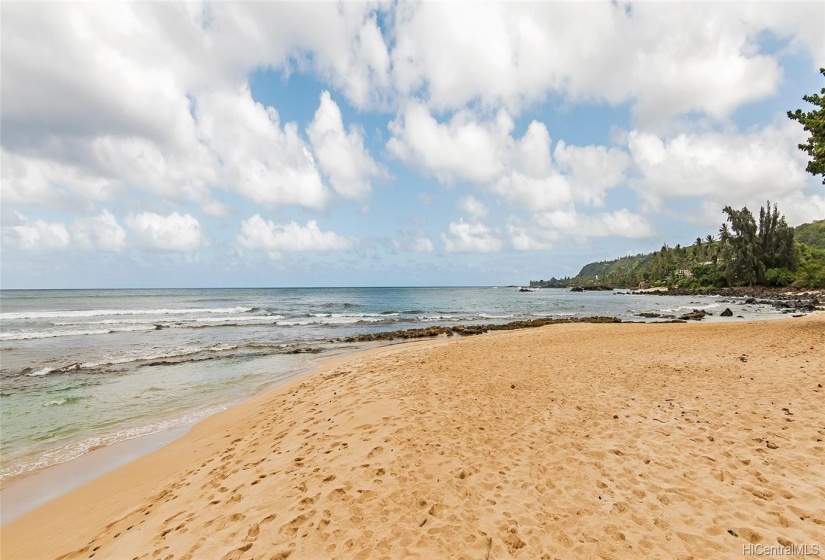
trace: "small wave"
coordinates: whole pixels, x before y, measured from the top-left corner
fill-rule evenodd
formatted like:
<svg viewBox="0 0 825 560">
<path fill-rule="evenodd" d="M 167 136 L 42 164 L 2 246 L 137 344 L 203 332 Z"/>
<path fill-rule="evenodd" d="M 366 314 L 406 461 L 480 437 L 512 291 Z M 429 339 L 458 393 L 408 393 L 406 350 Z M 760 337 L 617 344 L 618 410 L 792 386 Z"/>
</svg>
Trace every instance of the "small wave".
<svg viewBox="0 0 825 560">
<path fill-rule="evenodd" d="M 418 321 L 426 322 L 441 321 L 443 320 L 448 321 L 466 320 L 468 318 L 457 315 L 435 315 L 433 316 L 425 316 L 417 318 Z"/>
<path fill-rule="evenodd" d="M 236 306 L 224 308 L 168 308 L 152 309 L 88 310 L 46 311 L 38 312 L 16 312 L 0 313 L 0 320 L 35 319 L 108 316 L 131 315 L 186 315 L 206 313 L 245 313 L 251 311 L 251 307 Z"/>
<path fill-rule="evenodd" d="M 236 350 L 239 345 L 227 343 L 219 343 L 211 346 L 179 347 L 159 352 L 149 353 L 136 352 L 122 357 L 95 362 L 75 363 L 58 367 L 45 367 L 35 370 L 28 368 L 19 373 L 31 377 L 36 377 L 53 374 L 67 373 L 75 371 L 87 371 L 96 370 L 104 367 L 162 360 L 180 359 L 206 352 L 216 353 Z"/>
<path fill-rule="evenodd" d="M 282 315 L 264 315 L 262 316 L 251 316 L 229 317 L 205 317 L 195 318 L 194 321 L 200 323 L 213 323 L 218 324 L 231 321 L 256 323 L 265 324 L 271 323 L 274 320 L 283 319 L 286 317 Z"/>
<path fill-rule="evenodd" d="M 36 331 L 10 332 L 0 333 L 0 340 L 27 340 L 75 336 L 83 336 L 107 334 L 122 332 L 149 331 L 157 328 L 153 325 L 146 325 L 146 326 L 112 329 L 70 330 Z"/>
<path fill-rule="evenodd" d="M 164 420 L 141 426 L 123 428 L 112 433 L 89 437 L 82 440 L 40 453 L 34 456 L 16 461 L 4 460 L 0 476 L 1 480 L 72 460 L 94 449 L 123 441 L 187 426 L 197 422 L 234 404 L 232 402 L 189 413 L 183 416 Z"/>
<path fill-rule="evenodd" d="M 54 400 L 43 404 L 42 406 L 46 407 L 59 406 L 74 404 L 83 400 L 84 400 L 90 397 L 74 396 L 76 397 L 66 397 Z"/>
<path fill-rule="evenodd" d="M 479 313 L 478 316 L 482 318 L 489 319 L 500 319 L 513 318 L 516 316 L 512 314 L 502 315 L 489 314 L 483 313 Z"/>
<path fill-rule="evenodd" d="M 347 302 L 343 303 L 333 303 L 328 303 L 322 304 L 317 307 L 324 309 L 338 308 L 351 309 L 361 307 L 361 305 Z"/>
<path fill-rule="evenodd" d="M 382 315 L 410 315 L 421 314 L 425 312 L 422 310 L 414 309 L 412 310 L 390 311 L 385 311 L 380 314 Z"/>
<path fill-rule="evenodd" d="M 695 304 L 683 306 L 679 306 L 674 308 L 666 308 L 662 309 L 663 312 L 672 313 L 678 313 L 684 311 L 691 311 L 695 309 L 700 310 L 709 310 L 714 309 L 720 307 L 720 303 L 710 303 L 712 304 L 703 305 Z"/>
</svg>

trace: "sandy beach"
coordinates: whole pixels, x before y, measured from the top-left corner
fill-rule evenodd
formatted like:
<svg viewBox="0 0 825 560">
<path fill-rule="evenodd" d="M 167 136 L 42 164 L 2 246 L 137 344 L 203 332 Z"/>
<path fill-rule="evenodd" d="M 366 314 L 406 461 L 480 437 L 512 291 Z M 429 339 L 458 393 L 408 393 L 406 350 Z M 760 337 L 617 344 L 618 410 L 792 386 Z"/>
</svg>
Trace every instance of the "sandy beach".
<svg viewBox="0 0 825 560">
<path fill-rule="evenodd" d="M 205 420 L 180 439 L 3 526 L 2 558 L 205 558 L 490 558 L 740 558 L 750 545 L 774 547 L 807 545 L 825 556 L 825 313 L 796 319 L 722 324 L 570 324 L 390 346 L 334 360 L 297 380 Z"/>
</svg>

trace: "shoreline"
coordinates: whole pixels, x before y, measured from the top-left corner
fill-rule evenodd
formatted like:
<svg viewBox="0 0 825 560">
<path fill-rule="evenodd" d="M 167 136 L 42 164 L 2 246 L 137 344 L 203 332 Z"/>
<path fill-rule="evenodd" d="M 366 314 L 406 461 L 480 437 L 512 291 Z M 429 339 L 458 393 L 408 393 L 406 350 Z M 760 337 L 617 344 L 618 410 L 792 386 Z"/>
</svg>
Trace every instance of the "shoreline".
<svg viewBox="0 0 825 560">
<path fill-rule="evenodd" d="M 311 373 L 323 365 L 325 361 L 348 356 L 372 349 L 392 345 L 392 341 L 352 348 L 331 350 L 328 354 L 314 359 L 302 366 L 290 371 L 276 380 L 266 384 L 259 390 L 239 401 L 232 401 L 226 407 L 190 424 L 119 441 L 93 449 L 75 458 L 11 477 L 0 484 L 0 528 L 31 511 L 142 457 L 162 449 L 182 437 L 201 422 L 209 418 L 282 386 Z"/>
<path fill-rule="evenodd" d="M 159 449 L 176 439 L 204 419 L 200 419 L 190 424 L 119 441 L 90 450 L 76 458 L 10 477 L 0 483 L 0 497 L 6 497 L 0 503 L 0 527 L 40 505 L 117 468 L 129 461 Z M 549 316 L 503 323 L 444 326 L 436 326 L 363 334 L 335 340 L 342 342 L 364 344 L 359 347 L 333 350 L 301 367 L 294 369 L 278 380 L 266 384 L 260 389 L 240 401 L 232 401 L 227 407 L 236 406 L 315 370 L 327 360 L 337 357 L 355 354 L 370 349 L 422 340 L 432 340 L 445 334 L 451 337 L 455 335 L 468 336 L 483 334 L 493 331 L 503 331 L 536 328 L 548 325 L 576 323 L 634 323 L 614 317 L 591 316 L 581 317 L 553 317 Z M 31 489 L 36 487 L 45 480 L 45 493 L 51 498 L 44 498 L 35 494 Z M 109 448 L 117 449 L 129 459 L 122 459 Z M 776 316 L 750 320 L 779 319 L 786 317 Z M 22 497 L 27 503 L 18 503 L 18 497 Z M 82 464 L 89 465 L 88 469 L 75 466 Z M 1 507 L 10 501 L 14 503 L 10 506 Z M 725 318 L 725 322 L 738 321 Z M 648 323 L 665 322 L 647 320 Z M 92 477 L 91 472 L 98 473 Z"/>
<path fill-rule="evenodd" d="M 280 398 L 294 397 L 302 388 L 334 383 L 343 368 L 367 367 L 371 360 L 387 362 L 394 354 L 409 358 L 413 354 L 426 361 L 435 350 L 449 349 L 457 345 L 474 348 L 488 346 L 504 338 L 534 338 L 545 335 L 557 338 L 571 332 L 575 335 L 606 329 L 615 334 L 617 329 L 636 331 L 648 329 L 663 333 L 669 326 L 650 323 L 644 325 L 626 325 L 565 324 L 548 327 L 491 333 L 484 337 L 440 338 L 378 347 L 326 358 L 317 367 L 285 383 L 197 423 L 185 435 L 159 450 L 139 458 L 114 471 L 99 478 L 3 526 L 4 558 L 9 550 L 31 550 L 67 551 L 74 547 L 81 547 L 91 528 L 98 529 L 134 505 L 146 500 L 165 480 L 173 486 L 183 472 L 182 479 L 192 478 L 199 470 L 196 465 L 212 460 L 227 438 L 244 440 L 247 434 L 237 429 L 243 426 L 260 427 L 253 420 Z M 677 327 L 670 334 L 693 336 L 704 329 L 726 331 L 766 330 L 761 325 L 775 322 L 737 322 L 696 324 L 690 327 Z M 69 521 L 69 527 L 59 530 L 62 536 L 45 543 L 39 542 L 37 535 L 58 516 Z M 822 313 L 817 313 L 802 319 L 785 319 L 786 326 L 804 322 L 822 327 Z M 349 375 L 344 375 L 350 383 L 357 382 Z M 130 488 L 123 488 L 126 480 L 131 481 Z M 779 327 L 768 326 L 768 330 L 780 331 Z M 91 515 L 91 519 L 81 521 L 83 515 Z M 292 424 L 302 417 L 291 417 Z M 375 375 L 365 375 L 375 381 Z M 290 419 L 290 415 L 285 413 L 284 419 Z"/>
</svg>

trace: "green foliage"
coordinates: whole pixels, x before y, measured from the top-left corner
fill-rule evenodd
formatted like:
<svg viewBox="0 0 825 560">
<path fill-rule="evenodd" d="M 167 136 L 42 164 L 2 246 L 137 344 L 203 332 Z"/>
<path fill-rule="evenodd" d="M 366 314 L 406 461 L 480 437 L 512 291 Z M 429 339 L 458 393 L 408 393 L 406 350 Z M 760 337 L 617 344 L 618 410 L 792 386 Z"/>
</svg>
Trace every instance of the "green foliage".
<svg viewBox="0 0 825 560">
<path fill-rule="evenodd" d="M 731 246 L 731 253 L 725 268 L 729 284 L 744 283 L 751 285 L 758 283 L 764 279 L 765 266 L 760 257 L 760 251 L 757 226 L 752 214 L 746 207 L 736 211 L 729 206 L 725 206 L 723 211 L 727 216 L 731 231 L 726 237 L 726 242 Z"/>
<path fill-rule="evenodd" d="M 652 287 L 673 286 L 694 289 L 760 284 L 775 286 L 818 287 L 825 285 L 825 252 L 796 242 L 796 232 L 802 232 L 804 238 L 825 244 L 825 220 L 793 228 L 789 227 L 775 204 L 769 203 L 759 211 L 758 222 L 748 209 L 735 210 L 728 206 L 723 209 L 728 219 L 720 226 L 718 240 L 712 235 L 696 239 L 692 245 L 684 247 L 677 245 L 673 248 L 663 245 L 660 251 L 587 264 L 576 277 L 569 281 L 571 286 L 597 283 L 623 287 L 633 287 L 644 281 Z"/>
<path fill-rule="evenodd" d="M 765 280 L 765 284 L 769 286 L 787 286 L 793 283 L 795 276 L 793 272 L 785 268 L 771 268 L 766 271 Z"/>
<path fill-rule="evenodd" d="M 759 227 L 758 234 L 761 244 L 759 248 L 760 259 L 766 268 L 783 268 L 796 269 L 799 263 L 799 253 L 794 242 L 795 231 L 787 225 L 785 218 L 779 214 L 776 203 L 772 208 L 769 200 L 765 208 L 760 208 Z"/>
<path fill-rule="evenodd" d="M 817 109 L 804 113 L 800 108 L 794 112 L 788 111 L 787 115 L 791 119 L 803 124 L 805 131 L 811 133 L 806 143 L 798 145 L 799 149 L 806 152 L 810 157 L 806 170 L 813 175 L 823 175 L 823 184 L 825 184 L 825 88 L 822 88 L 821 95 L 817 94 L 803 96 L 803 100 L 817 107 Z M 820 73 L 825 77 L 825 68 L 821 68 Z"/>
<path fill-rule="evenodd" d="M 530 287 L 539 288 L 565 288 L 571 286 L 571 278 L 567 277 L 560 279 L 553 277 L 551 279 L 547 280 L 530 281 Z"/>
<path fill-rule="evenodd" d="M 792 286 L 802 288 L 825 288 L 825 251 L 813 248 L 806 245 L 800 245 L 800 257 L 801 263 L 795 274 L 795 279 Z"/>
<path fill-rule="evenodd" d="M 825 219 L 803 224 L 796 227 L 794 231 L 794 237 L 799 242 L 816 249 L 825 250 Z"/>
<path fill-rule="evenodd" d="M 722 253 L 722 265 L 730 285 L 745 284 L 750 285 L 767 283 L 766 273 L 768 269 L 784 269 L 795 270 L 799 263 L 799 252 L 794 241 L 794 230 L 788 226 L 784 217 L 780 214 L 776 205 L 771 206 L 769 200 L 765 207 L 760 208 L 758 225 L 750 211 L 745 207 L 740 210 L 735 210 L 728 206 L 722 209 L 731 225 L 728 229 L 724 223 L 720 233 L 720 238 L 725 245 L 725 249 Z"/>
</svg>

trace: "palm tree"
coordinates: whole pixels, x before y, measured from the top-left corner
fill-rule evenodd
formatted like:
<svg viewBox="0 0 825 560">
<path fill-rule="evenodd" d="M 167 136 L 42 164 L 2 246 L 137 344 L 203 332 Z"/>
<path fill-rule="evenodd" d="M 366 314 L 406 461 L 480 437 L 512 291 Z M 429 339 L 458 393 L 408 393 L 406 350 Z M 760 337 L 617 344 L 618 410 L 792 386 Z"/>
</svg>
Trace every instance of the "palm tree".
<svg viewBox="0 0 825 560">
<path fill-rule="evenodd" d="M 730 231 L 728 227 L 727 222 L 724 222 L 720 228 L 719 233 L 720 233 L 719 238 L 719 242 L 726 243 L 730 238 Z"/>
</svg>

